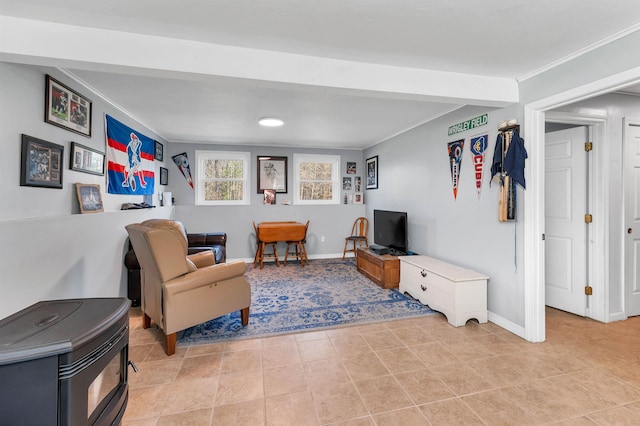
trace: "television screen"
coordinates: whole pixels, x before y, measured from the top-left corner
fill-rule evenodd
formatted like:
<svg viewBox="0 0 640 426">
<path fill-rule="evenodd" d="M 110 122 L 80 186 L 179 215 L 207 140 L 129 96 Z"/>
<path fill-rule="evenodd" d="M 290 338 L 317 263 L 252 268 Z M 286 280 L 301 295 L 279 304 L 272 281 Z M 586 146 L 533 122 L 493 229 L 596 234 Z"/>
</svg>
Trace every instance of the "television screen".
<svg viewBox="0 0 640 426">
<path fill-rule="evenodd" d="M 405 253 L 407 250 L 407 212 L 402 212 L 379 210 L 374 210 L 374 244 L 381 245 Z"/>
</svg>

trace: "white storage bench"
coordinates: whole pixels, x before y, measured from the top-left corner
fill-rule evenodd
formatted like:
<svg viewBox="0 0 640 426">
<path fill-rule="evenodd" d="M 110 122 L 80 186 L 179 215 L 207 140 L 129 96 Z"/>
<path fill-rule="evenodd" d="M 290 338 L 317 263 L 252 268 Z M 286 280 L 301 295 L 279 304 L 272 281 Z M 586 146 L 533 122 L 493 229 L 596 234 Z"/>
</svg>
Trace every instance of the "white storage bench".
<svg viewBox="0 0 640 426">
<path fill-rule="evenodd" d="M 427 256 L 400 256 L 400 276 L 399 291 L 407 294 L 436 311 L 443 313 L 447 318 L 448 322 L 454 326 L 464 326 L 469 319 L 476 319 L 481 323 L 487 323 L 487 284 L 488 276 Z"/>
</svg>

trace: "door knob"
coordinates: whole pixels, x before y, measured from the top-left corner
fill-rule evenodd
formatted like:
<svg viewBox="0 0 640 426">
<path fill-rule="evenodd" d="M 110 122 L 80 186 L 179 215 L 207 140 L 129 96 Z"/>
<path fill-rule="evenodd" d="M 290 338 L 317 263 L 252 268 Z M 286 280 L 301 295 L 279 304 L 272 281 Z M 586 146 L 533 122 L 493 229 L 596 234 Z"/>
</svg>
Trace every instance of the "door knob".
<svg viewBox="0 0 640 426">
<path fill-rule="evenodd" d="M 628 234 L 631 234 L 632 232 L 632 228 L 628 228 L 627 231 Z"/>
</svg>

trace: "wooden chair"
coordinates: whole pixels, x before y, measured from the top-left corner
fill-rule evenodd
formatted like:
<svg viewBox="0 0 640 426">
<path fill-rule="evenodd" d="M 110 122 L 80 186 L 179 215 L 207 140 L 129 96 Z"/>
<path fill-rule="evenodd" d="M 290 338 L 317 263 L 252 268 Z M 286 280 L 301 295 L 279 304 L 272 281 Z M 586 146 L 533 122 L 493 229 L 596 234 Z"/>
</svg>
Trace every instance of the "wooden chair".
<svg viewBox="0 0 640 426">
<path fill-rule="evenodd" d="M 308 266 L 308 259 L 305 245 L 306 241 L 307 233 L 310 221 L 309 220 L 306 222 L 303 239 L 297 240 L 286 241 L 287 245 L 287 250 L 285 254 L 284 264 L 285 266 L 289 255 L 295 256 L 299 260 L 302 267 L 304 267 L 306 262 Z M 291 246 L 293 246 L 293 250 L 291 250 Z"/>
<path fill-rule="evenodd" d="M 343 260 L 347 252 L 356 252 L 357 248 L 363 246 L 368 247 L 368 219 L 365 217 L 358 217 L 354 222 L 351 232 L 350 236 L 345 238 L 345 242 L 343 254 Z M 352 248 L 348 250 L 349 241 L 353 244 Z"/>
<path fill-rule="evenodd" d="M 267 243 L 261 241 L 259 237 L 259 231 L 258 227 L 254 221 L 252 221 L 256 237 L 256 252 L 254 258 L 254 266 L 255 268 L 259 262 L 261 270 L 262 269 L 264 258 L 265 256 L 269 256 L 274 257 L 277 265 L 279 267 L 279 263 L 277 251 L 277 242 L 273 242 Z M 264 251 L 265 247 L 272 247 L 272 253 L 265 253 Z"/>
</svg>

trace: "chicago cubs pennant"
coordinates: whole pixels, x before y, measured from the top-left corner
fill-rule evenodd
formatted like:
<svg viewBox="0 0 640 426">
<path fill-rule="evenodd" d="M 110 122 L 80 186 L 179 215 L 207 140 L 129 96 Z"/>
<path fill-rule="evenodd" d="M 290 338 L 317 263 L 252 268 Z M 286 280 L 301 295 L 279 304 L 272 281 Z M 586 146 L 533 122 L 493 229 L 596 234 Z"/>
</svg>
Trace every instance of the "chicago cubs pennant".
<svg viewBox="0 0 640 426">
<path fill-rule="evenodd" d="M 478 199 L 480 199 L 484 162 L 484 154 L 488 146 L 488 134 L 477 136 L 470 138 L 470 150 L 474 167 L 475 180 Z"/>
<path fill-rule="evenodd" d="M 110 116 L 105 114 L 105 120 L 107 144 L 107 181 L 108 193 L 116 194 L 145 195 L 154 193 L 154 162 L 155 144 L 154 140 L 132 129 Z"/>
<path fill-rule="evenodd" d="M 457 194 L 460 175 L 460 171 L 462 156 L 464 145 L 464 139 L 448 143 L 448 150 L 450 165 L 451 176 L 453 189 L 454 199 L 457 199 Z"/>
</svg>

